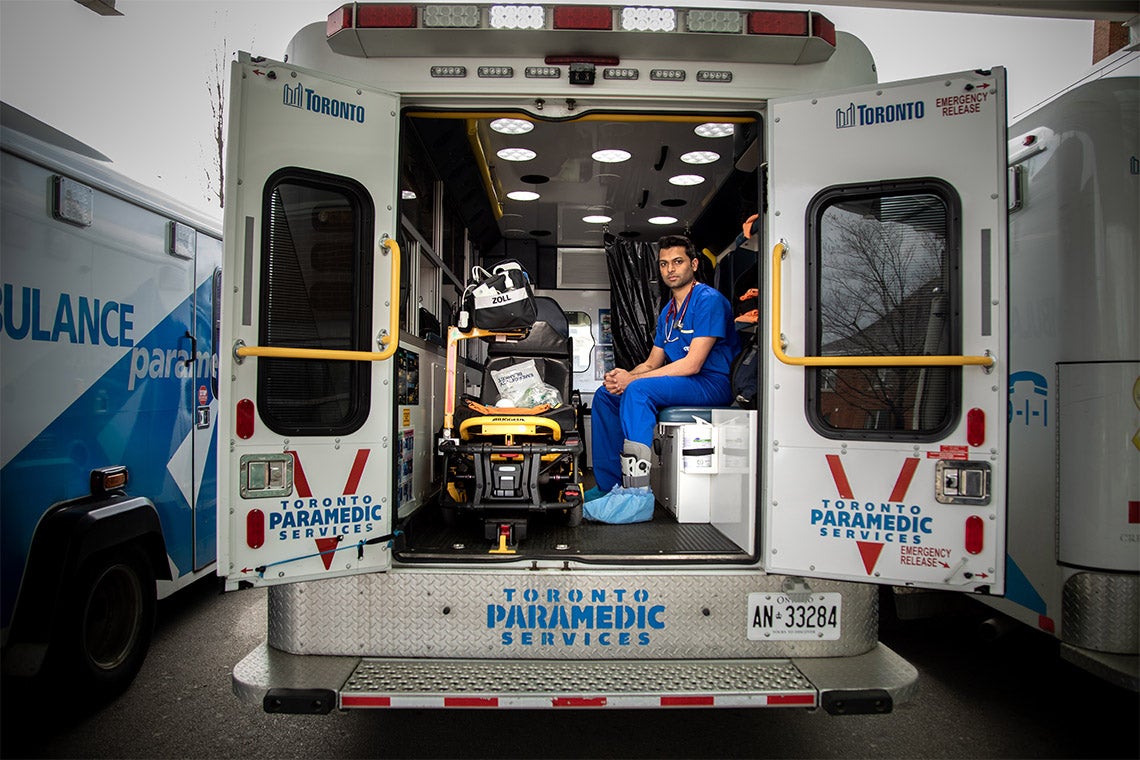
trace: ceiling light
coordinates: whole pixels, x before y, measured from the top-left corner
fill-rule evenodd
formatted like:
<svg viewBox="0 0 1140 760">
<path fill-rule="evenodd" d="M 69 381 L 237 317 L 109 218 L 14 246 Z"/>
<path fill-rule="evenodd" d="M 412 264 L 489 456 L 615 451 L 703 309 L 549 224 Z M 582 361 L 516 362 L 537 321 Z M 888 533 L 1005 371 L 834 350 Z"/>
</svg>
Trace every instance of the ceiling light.
<svg viewBox="0 0 1140 760">
<path fill-rule="evenodd" d="M 535 151 L 524 148 L 505 148 L 497 151 L 497 156 L 502 159 L 507 161 L 522 162 L 534 159 L 537 155 Z"/>
<path fill-rule="evenodd" d="M 414 191 L 404 189 L 401 193 L 401 200 L 413 200 L 417 199 L 417 195 Z"/>
<path fill-rule="evenodd" d="M 699 136 L 713 138 L 728 136 L 734 134 L 734 125 L 730 123 L 715 123 L 712 122 L 699 125 L 693 131 Z"/>
<path fill-rule="evenodd" d="M 582 221 L 589 224 L 607 224 L 612 221 L 612 217 L 604 215 L 587 215 L 582 218 Z"/>
<path fill-rule="evenodd" d="M 522 201 L 531 201 L 539 199 L 541 194 L 531 191 L 523 191 L 514 191 L 507 193 L 507 197 L 513 200 Z"/>
<path fill-rule="evenodd" d="M 679 175 L 671 177 L 669 180 L 670 184 L 681 186 L 689 186 L 701 184 L 705 181 L 705 178 L 699 175 L 688 174 L 686 175 Z"/>
<path fill-rule="evenodd" d="M 711 151 L 694 151 L 683 154 L 680 158 L 682 162 L 690 164 L 707 164 L 719 160 L 721 154 Z"/>
<path fill-rule="evenodd" d="M 597 161 L 607 163 L 617 163 L 626 161 L 631 158 L 631 154 L 627 151 L 619 149 L 605 149 L 596 151 L 592 154 L 592 158 Z"/>
<path fill-rule="evenodd" d="M 657 225 L 665 225 L 674 224 L 678 221 L 677 218 L 669 216 L 659 216 L 648 219 L 649 223 Z"/>
<path fill-rule="evenodd" d="M 510 134 L 515 135 L 530 132 L 534 127 L 534 123 L 523 119 L 506 118 L 499 118 L 490 122 L 491 129 L 502 134 Z"/>
</svg>

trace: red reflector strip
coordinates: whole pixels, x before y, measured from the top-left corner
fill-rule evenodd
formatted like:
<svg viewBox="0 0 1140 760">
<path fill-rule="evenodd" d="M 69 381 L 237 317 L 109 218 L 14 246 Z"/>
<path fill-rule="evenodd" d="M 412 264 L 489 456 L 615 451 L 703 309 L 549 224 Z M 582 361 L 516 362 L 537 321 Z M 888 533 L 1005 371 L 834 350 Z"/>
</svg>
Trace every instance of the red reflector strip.
<svg viewBox="0 0 1140 760">
<path fill-rule="evenodd" d="M 839 455 L 830 454 L 826 456 L 829 467 L 840 497 L 847 499 L 853 498 L 853 493 Z"/>
<path fill-rule="evenodd" d="M 415 28 L 417 24 L 417 11 L 414 5 L 358 4 L 357 9 L 356 28 Z"/>
<path fill-rule="evenodd" d="M 358 708 L 370 708 L 391 707 L 391 698 L 378 696 L 342 696 L 341 701 L 342 708 L 347 708 L 351 707 Z"/>
<path fill-rule="evenodd" d="M 904 500 L 908 489 L 920 460 L 918 458 L 908 457 L 904 462 L 898 478 L 890 496 L 890 501 L 895 502 L 899 502 Z"/>
<path fill-rule="evenodd" d="M 265 516 L 263 511 L 259 509 L 254 509 L 247 513 L 246 530 L 247 536 L 246 541 L 248 546 L 253 549 L 259 548 L 264 544 L 265 526 Z"/>
<path fill-rule="evenodd" d="M 293 457 L 294 463 L 294 485 L 298 495 L 303 498 L 310 498 L 312 494 L 301 464 L 297 451 L 287 451 Z"/>
<path fill-rule="evenodd" d="M 1044 615 L 1039 615 L 1038 625 L 1041 630 L 1052 633 L 1055 633 L 1055 624 L 1052 618 Z"/>
<path fill-rule="evenodd" d="M 985 411 L 979 408 L 971 408 L 967 413 L 967 442 L 969 446 L 976 447 L 983 445 L 985 438 Z"/>
<path fill-rule="evenodd" d="M 553 11 L 553 29 L 589 30 L 611 30 L 613 22 L 613 12 L 609 6 L 554 6 Z"/>
<path fill-rule="evenodd" d="M 328 15 L 326 27 L 326 36 L 330 37 L 342 30 L 351 28 L 352 24 L 352 5 L 346 5 L 335 10 Z"/>
<path fill-rule="evenodd" d="M 679 707 L 714 706 L 715 700 L 713 696 L 666 696 L 660 698 L 660 703 L 662 707 Z"/>
<path fill-rule="evenodd" d="M 812 12 L 812 35 L 821 39 L 833 47 L 836 47 L 836 33 L 834 23 L 822 15 Z"/>
<path fill-rule="evenodd" d="M 769 695 L 766 703 L 770 706 L 815 706 L 815 694 L 789 694 L 787 695 Z"/>
<path fill-rule="evenodd" d="M 552 699 L 552 707 L 603 707 L 607 706 L 607 699 L 604 697 L 595 697 L 591 698 L 579 697 L 556 697 Z"/>
<path fill-rule="evenodd" d="M 980 516 L 974 515 L 966 518 L 965 525 L 965 535 L 964 542 L 966 551 L 971 554 L 979 554 L 982 550 L 984 542 L 984 522 Z"/>
<path fill-rule="evenodd" d="M 444 707 L 497 707 L 499 703 L 498 697 L 446 697 L 444 700 Z"/>
<path fill-rule="evenodd" d="M 249 399 L 241 399 L 236 403 L 235 418 L 235 432 L 238 437 L 244 440 L 251 438 L 254 432 L 255 412 L 254 403 Z"/>
<path fill-rule="evenodd" d="M 808 36 L 808 13 L 804 12 L 784 11 L 755 11 L 748 14 L 748 30 L 750 34 L 797 36 Z"/>
</svg>

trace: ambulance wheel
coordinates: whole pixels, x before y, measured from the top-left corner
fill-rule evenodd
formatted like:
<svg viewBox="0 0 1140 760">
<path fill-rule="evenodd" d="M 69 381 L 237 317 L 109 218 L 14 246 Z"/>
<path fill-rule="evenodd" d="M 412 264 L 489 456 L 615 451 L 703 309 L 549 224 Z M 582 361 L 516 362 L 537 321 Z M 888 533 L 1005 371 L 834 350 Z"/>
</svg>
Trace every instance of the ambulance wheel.
<svg viewBox="0 0 1140 760">
<path fill-rule="evenodd" d="M 154 573 L 147 559 L 138 548 L 126 545 L 95 556 L 86 561 L 72 580 L 66 596 L 55 645 L 57 660 L 69 677 L 76 680 L 97 697 L 110 697 L 122 692 L 129 686 L 141 668 L 149 649 L 156 613 L 156 590 Z"/>
</svg>

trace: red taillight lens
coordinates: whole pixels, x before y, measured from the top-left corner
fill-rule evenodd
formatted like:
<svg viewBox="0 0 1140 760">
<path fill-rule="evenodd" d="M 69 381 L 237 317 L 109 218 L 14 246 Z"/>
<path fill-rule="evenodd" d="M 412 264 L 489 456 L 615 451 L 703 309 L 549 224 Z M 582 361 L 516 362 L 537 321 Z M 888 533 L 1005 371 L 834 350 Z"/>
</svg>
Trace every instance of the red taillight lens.
<svg viewBox="0 0 1140 760">
<path fill-rule="evenodd" d="M 836 47 L 836 33 L 834 23 L 825 17 L 817 13 L 812 13 L 812 35 L 821 39 L 833 47 Z"/>
<path fill-rule="evenodd" d="M 357 8 L 357 17 L 356 24 L 357 28 L 415 28 L 417 24 L 417 15 L 416 6 L 409 5 L 359 4 Z"/>
<path fill-rule="evenodd" d="M 613 23 L 613 12 L 609 6 L 554 6 L 553 11 L 553 29 L 590 30 L 611 30 Z"/>
<path fill-rule="evenodd" d="M 255 409 L 252 400 L 248 399 L 242 399 L 236 404 L 235 427 L 235 432 L 238 437 L 242 439 L 247 439 L 251 438 L 254 432 L 254 425 Z"/>
<path fill-rule="evenodd" d="M 968 444 L 973 447 L 980 447 L 985 441 L 985 411 L 979 408 L 971 408 L 967 414 L 967 424 L 966 428 Z"/>
<path fill-rule="evenodd" d="M 328 16 L 326 28 L 326 36 L 330 37 L 342 30 L 351 28 L 352 24 L 352 5 L 345 5 L 335 10 Z"/>
<path fill-rule="evenodd" d="M 808 36 L 808 13 L 804 12 L 784 11 L 755 11 L 748 14 L 748 30 L 749 34 L 804 36 Z"/>
<path fill-rule="evenodd" d="M 255 549 L 259 548 L 264 545 L 265 527 L 265 519 L 264 512 L 259 509 L 254 509 L 247 513 L 246 528 L 246 542 L 249 547 Z"/>
<path fill-rule="evenodd" d="M 967 518 L 965 522 L 965 533 L 964 538 L 965 548 L 968 553 L 976 555 L 982 551 L 984 543 L 984 520 L 980 517 L 975 515 Z"/>
</svg>

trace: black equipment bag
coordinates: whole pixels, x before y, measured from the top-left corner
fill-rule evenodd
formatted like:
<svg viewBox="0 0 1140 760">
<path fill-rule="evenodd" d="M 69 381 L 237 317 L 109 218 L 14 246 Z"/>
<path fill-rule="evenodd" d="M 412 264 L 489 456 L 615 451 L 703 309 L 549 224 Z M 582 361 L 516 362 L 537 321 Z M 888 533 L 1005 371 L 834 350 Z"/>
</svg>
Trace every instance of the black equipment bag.
<svg viewBox="0 0 1140 760">
<path fill-rule="evenodd" d="M 741 349 L 731 364 L 730 380 L 735 403 L 745 409 L 757 409 L 757 400 L 760 354 L 758 343 L 756 325 L 751 325 L 738 331 L 741 343 Z"/>
<path fill-rule="evenodd" d="M 495 331 L 526 330 L 533 326 L 537 317 L 537 309 L 528 274 L 516 260 L 505 260 L 495 265 L 490 272 L 479 266 L 472 267 L 472 280 L 465 290 L 463 302 L 465 310 L 470 314 L 474 328 Z M 468 325 L 463 324 L 461 315 L 461 329 L 466 329 Z"/>
</svg>

